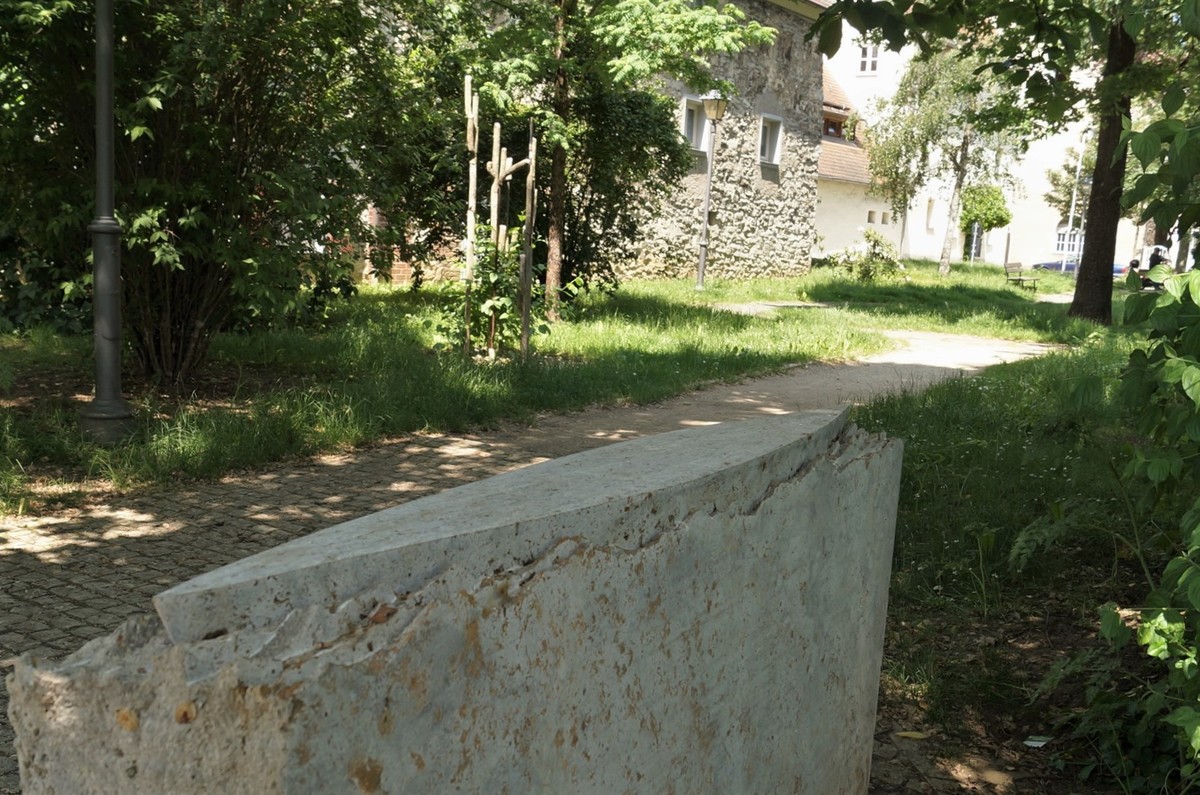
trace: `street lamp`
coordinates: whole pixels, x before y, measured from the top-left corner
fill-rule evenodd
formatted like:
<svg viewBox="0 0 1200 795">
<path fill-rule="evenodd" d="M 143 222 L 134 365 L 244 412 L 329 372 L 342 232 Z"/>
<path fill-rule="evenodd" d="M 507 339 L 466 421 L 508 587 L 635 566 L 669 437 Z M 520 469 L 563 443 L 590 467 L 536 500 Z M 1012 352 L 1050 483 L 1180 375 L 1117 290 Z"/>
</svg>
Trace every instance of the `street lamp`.
<svg viewBox="0 0 1200 795">
<path fill-rule="evenodd" d="M 114 183 L 113 0 L 96 0 L 95 15 L 96 57 L 96 216 L 88 227 L 93 243 L 93 310 L 96 387 L 94 399 L 80 410 L 81 425 L 86 433 L 98 442 L 109 443 L 117 441 L 127 434 L 132 409 L 121 395 L 121 324 L 120 227 L 114 216 Z"/>
<path fill-rule="evenodd" d="M 708 137 L 706 182 L 702 214 L 702 220 L 696 290 L 704 290 L 704 278 L 709 238 L 708 234 L 716 135 L 718 123 L 723 119 L 729 101 L 719 92 L 711 91 L 701 97 L 706 117 L 709 124 Z"/>
</svg>

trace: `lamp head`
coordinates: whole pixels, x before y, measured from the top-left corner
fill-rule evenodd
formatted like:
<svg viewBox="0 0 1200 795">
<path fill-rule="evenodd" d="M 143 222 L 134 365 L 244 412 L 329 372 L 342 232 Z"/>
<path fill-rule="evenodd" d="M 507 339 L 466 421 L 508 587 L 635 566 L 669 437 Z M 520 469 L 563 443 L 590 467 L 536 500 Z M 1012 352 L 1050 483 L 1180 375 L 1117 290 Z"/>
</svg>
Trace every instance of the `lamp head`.
<svg viewBox="0 0 1200 795">
<path fill-rule="evenodd" d="M 703 104 L 706 117 L 711 121 L 715 123 L 721 121 L 726 111 L 728 104 L 728 100 L 720 93 L 716 91 L 710 91 L 700 98 Z"/>
</svg>

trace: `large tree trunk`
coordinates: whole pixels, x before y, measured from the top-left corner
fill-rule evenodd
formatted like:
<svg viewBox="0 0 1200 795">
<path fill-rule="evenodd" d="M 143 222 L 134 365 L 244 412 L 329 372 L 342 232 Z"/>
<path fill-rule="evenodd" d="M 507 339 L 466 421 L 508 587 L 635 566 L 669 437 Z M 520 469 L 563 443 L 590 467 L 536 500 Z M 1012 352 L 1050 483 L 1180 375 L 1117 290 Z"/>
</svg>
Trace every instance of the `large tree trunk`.
<svg viewBox="0 0 1200 795">
<path fill-rule="evenodd" d="M 561 285 L 566 216 L 566 150 L 560 142 L 552 149 L 548 209 L 547 254 L 546 273 L 546 313 L 549 320 L 557 320 Z M 555 25 L 556 43 L 554 54 L 557 66 L 553 87 L 553 109 L 566 127 L 570 113 L 570 88 L 566 63 L 567 51 L 567 30 L 570 18 L 575 8 L 575 0 L 561 0 Z"/>
<path fill-rule="evenodd" d="M 950 200 L 947 219 L 947 224 L 939 266 L 939 275 L 946 278 L 950 273 L 950 257 L 956 235 L 954 231 L 958 228 L 958 223 L 962 190 L 964 185 L 969 160 L 972 137 L 972 130 L 968 125 L 964 130 L 955 164 L 955 179 Z"/>
<path fill-rule="evenodd" d="M 1136 44 L 1119 20 L 1111 26 L 1104 70 L 1100 86 L 1099 127 L 1091 196 L 1087 211 L 1085 228 L 1090 232 L 1085 238 L 1074 296 L 1067 314 L 1107 325 L 1112 322 L 1112 266 L 1114 262 L 1117 225 L 1121 216 L 1121 199 L 1127 151 L 1121 144 L 1122 119 L 1130 114 L 1131 101 L 1128 94 L 1109 96 L 1107 90 L 1113 78 L 1129 69 L 1134 63 Z"/>
</svg>

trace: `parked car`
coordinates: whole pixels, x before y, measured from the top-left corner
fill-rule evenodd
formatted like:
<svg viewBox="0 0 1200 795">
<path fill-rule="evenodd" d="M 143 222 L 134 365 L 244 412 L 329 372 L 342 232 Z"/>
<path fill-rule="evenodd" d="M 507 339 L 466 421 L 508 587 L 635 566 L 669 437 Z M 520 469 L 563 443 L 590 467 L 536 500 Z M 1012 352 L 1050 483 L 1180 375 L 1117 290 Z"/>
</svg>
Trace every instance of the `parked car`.
<svg viewBox="0 0 1200 795">
<path fill-rule="evenodd" d="M 1034 269 L 1058 272 L 1074 275 L 1077 271 L 1078 263 L 1073 260 L 1056 260 L 1033 264 L 1032 268 Z M 1129 263 L 1124 263 L 1114 262 L 1112 268 L 1112 276 L 1114 280 L 1123 280 L 1127 275 L 1130 267 Z"/>
</svg>

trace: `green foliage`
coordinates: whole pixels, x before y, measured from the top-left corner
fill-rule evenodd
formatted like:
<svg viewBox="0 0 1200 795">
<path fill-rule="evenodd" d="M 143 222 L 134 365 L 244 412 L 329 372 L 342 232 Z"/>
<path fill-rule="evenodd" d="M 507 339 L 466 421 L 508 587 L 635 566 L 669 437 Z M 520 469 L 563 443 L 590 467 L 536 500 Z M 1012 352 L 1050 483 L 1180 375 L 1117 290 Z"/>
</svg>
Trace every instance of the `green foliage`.
<svg viewBox="0 0 1200 795">
<path fill-rule="evenodd" d="M 1200 640 L 1200 501 L 1197 497 L 1200 471 L 1200 309 L 1197 304 L 1200 282 L 1196 274 L 1166 276 L 1162 294 L 1130 296 L 1125 305 L 1125 322 L 1149 329 L 1148 343 L 1132 351 L 1122 377 L 1120 394 L 1144 439 L 1133 451 L 1123 475 L 1129 490 L 1142 495 L 1134 502 L 1142 509 L 1133 516 L 1151 510 L 1180 518 L 1152 537 L 1141 531 L 1135 517 L 1133 538 L 1124 541 L 1140 562 L 1152 589 L 1131 630 L 1115 604 L 1106 605 L 1101 612 L 1101 633 L 1112 645 L 1114 655 L 1134 640 L 1157 665 L 1147 666 L 1130 694 L 1113 693 L 1114 664 L 1100 667 L 1092 680 L 1098 684 L 1081 729 L 1101 732 L 1096 739 L 1107 764 L 1129 792 L 1186 792 L 1194 785 L 1200 756 L 1200 668 L 1196 659 Z M 1165 547 L 1173 552 L 1156 583 L 1150 568 L 1153 550 Z"/>
<path fill-rule="evenodd" d="M 566 201 L 566 236 L 563 257 L 563 281 L 569 283 L 577 279 L 583 284 L 616 285 L 614 266 L 630 259 L 643 235 L 643 223 L 653 215 L 647 210 L 657 207 L 694 163 L 688 145 L 678 133 L 675 101 L 657 92 L 646 90 L 616 92 L 602 82 L 589 77 L 582 85 L 576 111 L 581 128 L 575 146 L 568 151 L 567 176 L 573 187 Z M 614 136 L 614 128 L 625 132 Z"/>
<path fill-rule="evenodd" d="M 1096 115 L 1098 153 L 1092 181 L 1095 191 L 1087 222 L 1092 232 L 1086 236 L 1071 312 L 1107 325 L 1113 316 L 1107 272 L 1113 257 L 1126 159 L 1121 127 L 1129 118 L 1131 101 L 1138 96 L 1165 96 L 1164 111 L 1169 118 L 1181 105 L 1177 97 L 1189 93 L 1195 84 L 1193 44 L 1180 34 L 1178 21 L 1194 18 L 1194 0 L 1158 0 L 1146 3 L 1100 3 L 1093 0 L 1065 0 L 1052 3 L 1052 14 L 1041 0 L 931 0 L 909 4 L 878 0 L 836 0 L 821 16 L 812 31 L 827 54 L 838 47 L 841 37 L 828 32 L 844 20 L 860 30 L 881 31 L 894 50 L 910 41 L 929 54 L 949 46 L 1009 89 L 1003 102 L 991 103 L 1000 114 L 986 114 L 988 128 L 999 129 L 1004 118 L 1021 119 L 1029 129 L 1052 130 L 1088 111 Z M 1139 157 L 1152 159 L 1161 153 L 1161 125 L 1141 140 Z M 1154 192 L 1157 176 L 1147 175 L 1137 187 L 1139 201 Z M 1160 228 L 1170 228 L 1175 207 L 1162 209 Z M 1095 79 L 1098 64 L 1103 64 L 1099 80 Z M 1187 24 L 1182 31 L 1191 37 Z"/>
<path fill-rule="evenodd" d="M 472 355 L 484 356 L 490 360 L 519 347 L 521 329 L 519 264 L 517 247 L 500 252 L 487 243 L 479 246 L 479 257 L 470 284 L 449 283 L 436 286 L 432 292 L 440 308 L 437 318 L 428 320 L 426 324 L 435 330 L 435 350 L 451 354 L 464 352 L 464 340 L 470 337 L 468 345 Z M 530 335 L 545 335 L 550 331 L 544 316 L 544 304 L 538 300 L 542 291 L 535 272 L 532 285 Z M 481 227 L 480 239 L 491 239 L 487 227 Z"/>
<path fill-rule="evenodd" d="M 1000 121 L 992 118 L 998 108 L 1014 106 L 1005 89 L 980 68 L 981 63 L 948 50 L 910 61 L 892 98 L 880 104 L 878 118 L 868 139 L 869 168 L 879 189 L 898 217 L 906 212 L 913 198 L 926 184 L 941 179 L 953 186 L 948 209 L 948 223 L 941 264 L 944 274 L 948 274 L 952 229 L 969 222 L 959 214 L 963 187 L 1005 179 L 1020 143 L 1013 131 L 1020 126 L 1011 120 Z M 978 205 L 976 210 L 993 210 L 994 202 Z"/>
<path fill-rule="evenodd" d="M 960 228 L 965 231 L 970 230 L 977 221 L 984 231 L 1005 226 L 1011 222 L 1013 216 L 1007 206 L 1002 190 L 997 185 L 975 185 L 964 188 L 962 199 L 962 211 L 960 217 Z"/>
<path fill-rule="evenodd" d="M 862 282 L 872 282 L 880 278 L 894 278 L 903 267 L 900 261 L 898 251 L 888 239 L 876 230 L 866 229 L 863 232 L 863 241 L 852 247 L 833 254 L 827 258 L 831 266 Z"/>
<path fill-rule="evenodd" d="M 523 0 L 505 7 L 504 15 L 516 23 L 493 28 L 484 47 L 493 57 L 480 63 L 481 94 L 512 114 L 533 118 L 550 168 L 538 169 L 547 179 L 545 192 L 546 285 L 551 317 L 557 314 L 560 288 L 573 275 L 606 281 L 613 258 L 605 254 L 592 273 L 594 253 L 604 255 L 608 243 L 615 244 L 616 254 L 636 236 L 637 215 L 631 208 L 659 199 L 662 184 L 672 184 L 681 175 L 685 154 L 672 116 L 661 99 L 651 98 L 664 77 L 674 77 L 698 91 L 731 88 L 711 75 L 709 58 L 772 42 L 774 31 L 748 19 L 734 3 L 693 3 L 686 0 L 566 0 L 557 4 Z M 610 113 L 634 123 L 616 135 Z"/>
<path fill-rule="evenodd" d="M 116 61 L 117 215 L 123 227 L 122 271 L 129 338 L 143 370 L 159 380 L 181 385 L 204 358 L 213 334 L 227 324 L 262 325 L 305 311 L 303 304 L 337 294 L 326 286 L 343 283 L 364 244 L 399 245 L 419 228 L 431 246 L 452 215 L 445 180 L 457 173 L 449 133 L 461 125 L 440 97 L 460 79 L 453 34 L 420 4 L 388 0 L 364 3 L 196 3 L 117 0 L 114 17 L 122 41 Z M 21 328 L 42 319 L 30 306 L 50 306 L 52 319 L 66 326 L 85 309 L 88 235 L 94 169 L 91 5 L 0 0 L 0 98 L 0 209 L 0 258 L 19 265 L 0 284 L 0 315 Z M 367 227 L 361 219 L 368 200 L 390 215 L 386 228 Z"/>
<path fill-rule="evenodd" d="M 1067 223 L 1068 217 L 1073 211 L 1074 228 L 1079 229 L 1091 197 L 1092 179 L 1083 177 L 1094 173 L 1096 162 L 1096 147 L 1093 139 L 1082 153 L 1072 146 L 1067 149 L 1066 156 L 1061 166 L 1046 172 L 1046 176 L 1051 188 L 1042 196 L 1044 201 L 1059 212 L 1062 223 Z"/>
</svg>

